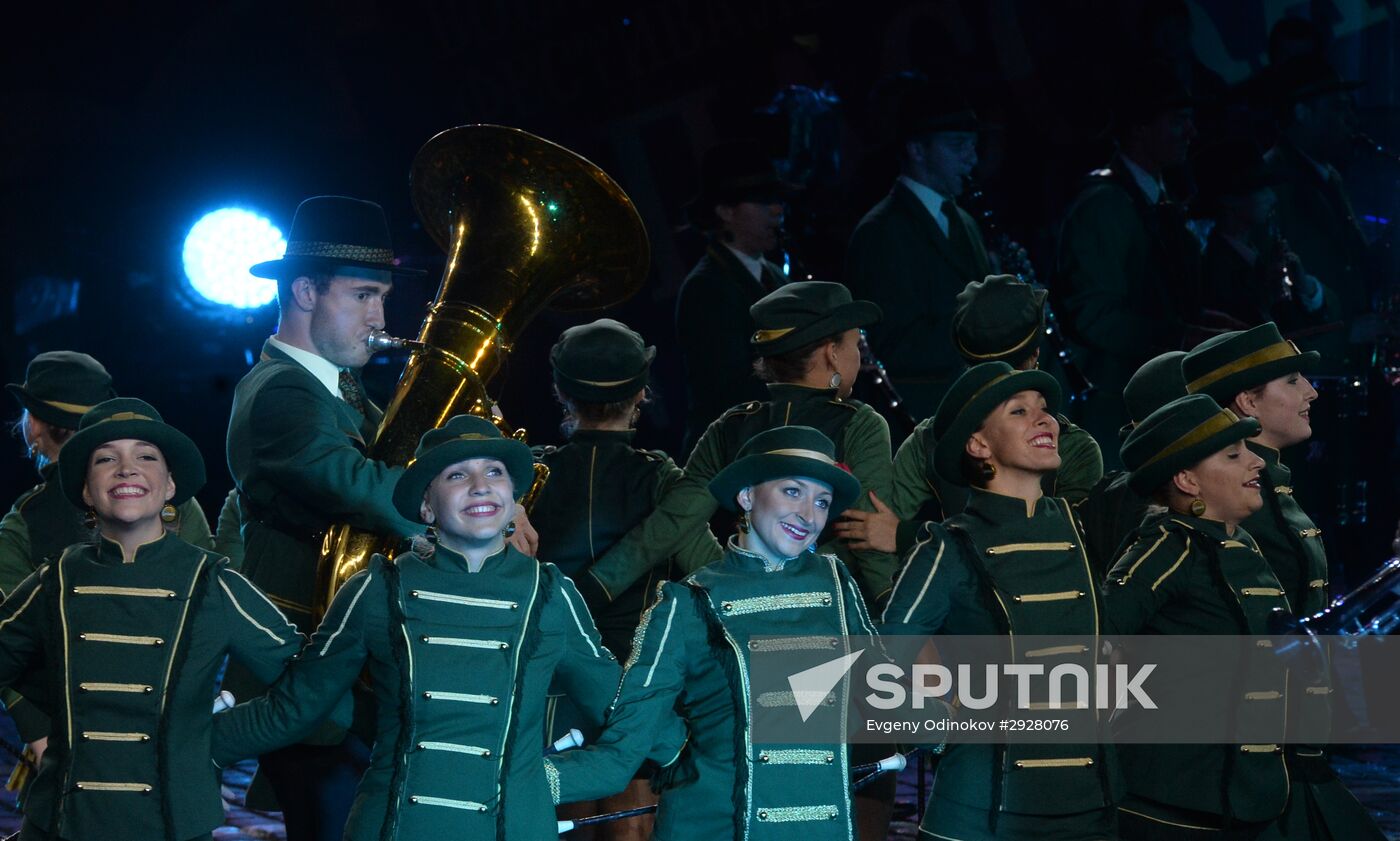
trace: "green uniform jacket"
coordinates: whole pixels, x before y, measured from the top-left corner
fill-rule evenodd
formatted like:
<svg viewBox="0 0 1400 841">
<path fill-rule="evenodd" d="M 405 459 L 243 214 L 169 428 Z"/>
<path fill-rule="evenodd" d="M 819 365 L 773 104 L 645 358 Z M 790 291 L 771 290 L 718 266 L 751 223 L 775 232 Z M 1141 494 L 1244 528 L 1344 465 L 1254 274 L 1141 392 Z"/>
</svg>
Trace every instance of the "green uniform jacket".
<svg viewBox="0 0 1400 841">
<path fill-rule="evenodd" d="M 550 467 L 549 479 L 530 512 L 531 523 L 539 534 L 538 556 L 547 558 L 575 582 L 591 577 L 604 598 L 589 598 L 590 585 L 580 586 L 606 646 L 622 661 L 628 657 L 633 634 L 660 581 L 674 579 L 676 566 L 689 570 L 698 569 L 722 553 L 708 526 L 689 533 L 673 555 L 654 557 L 648 571 L 620 592 L 612 593 L 592 571 L 600 558 L 625 534 L 644 519 L 684 474 L 665 453 L 632 448 L 633 431 L 577 430 L 563 447 L 535 447 L 536 460 Z M 615 580 L 603 570 L 603 578 Z"/>
<path fill-rule="evenodd" d="M 1129 472 L 1120 470 L 1105 474 L 1089 493 L 1088 497 L 1076 506 L 1090 560 L 1094 565 L 1096 580 L 1103 580 L 1113 567 L 1121 553 L 1134 538 L 1149 506 L 1149 501 L 1132 490 L 1128 483 Z"/>
<path fill-rule="evenodd" d="M 764 397 L 762 384 L 753 373 L 750 340 L 755 330 L 748 308 L 784 282 L 780 268 L 765 260 L 761 280 L 756 278 L 725 245 L 713 242 L 683 283 L 677 302 L 675 316 L 678 345 L 686 372 L 687 404 L 683 452 L 688 453 L 709 424 L 735 403 Z"/>
<path fill-rule="evenodd" d="M 750 726 L 750 653 L 764 644 L 750 637 L 801 635 L 813 646 L 839 654 L 839 637 L 876 634 L 852 576 L 834 556 L 807 552 L 778 569 L 731 543 L 723 559 L 693 574 L 684 583 L 662 583 L 660 599 L 645 618 L 603 734 L 593 747 L 561 753 L 546 760 L 557 780 L 560 803 L 590 799 L 620 791 L 647 755 L 670 765 L 679 746 L 669 726 L 679 708 L 690 733 L 683 763 L 695 765 L 696 781 L 663 792 L 653 837 L 659 841 L 782 841 L 835 841 L 852 837 L 848 744 L 807 744 L 799 749 L 753 742 Z M 790 693 L 772 702 L 793 705 Z"/>
<path fill-rule="evenodd" d="M 1276 608 L 1289 609 L 1284 592 L 1247 531 L 1240 527 L 1229 537 L 1221 523 L 1160 511 L 1144 520 L 1133 543 L 1114 566 L 1104 590 L 1105 611 L 1112 626 L 1120 634 L 1268 635 L 1268 615 Z M 1279 745 L 1175 745 L 1125 744 L 1118 747 L 1128 782 L 1129 800 L 1124 809 L 1149 820 L 1200 826 L 1197 821 L 1183 819 L 1182 811 L 1221 816 L 1246 823 L 1272 820 L 1282 812 L 1291 787 Z M 1257 682 L 1244 682 L 1250 698 L 1241 700 L 1253 718 L 1275 717 L 1283 733 L 1286 683 L 1281 671 Z M 1191 698 L 1189 680 L 1178 685 Z M 1236 715 L 1228 707 L 1220 715 Z"/>
<path fill-rule="evenodd" d="M 242 531 L 244 519 L 239 502 L 238 492 L 236 487 L 229 491 L 219 512 L 212 541 L 214 550 L 228 559 L 230 567 L 241 570 L 244 559 L 244 549 Z"/>
<path fill-rule="evenodd" d="M 1159 353 L 1180 348 L 1186 318 L 1194 317 L 1199 301 L 1199 244 L 1175 209 L 1151 205 L 1119 157 L 1107 168 L 1090 175 L 1068 212 L 1058 239 L 1057 288 L 1062 290 L 1056 309 L 1067 335 L 1076 346 L 1075 358 L 1086 376 L 1096 387 L 1076 419 L 1099 441 L 1114 441 L 1118 429 L 1129 420 L 1121 394 L 1130 377 L 1143 363 Z M 1106 453 L 1105 464 L 1120 466 L 1117 452 Z"/>
<path fill-rule="evenodd" d="M 919 198 L 905 185 L 897 182 L 890 194 L 874 206 L 854 229 L 847 253 L 844 279 L 854 298 L 874 301 L 882 309 L 882 320 L 866 328 L 872 353 L 882 362 L 914 417 L 933 416 L 945 390 L 966 366 L 952 343 L 952 319 L 956 295 L 971 281 L 981 281 L 992 271 L 981 235 L 973 218 L 961 208 L 956 209 L 962 230 L 952 229 L 946 236 Z"/>
<path fill-rule="evenodd" d="M 365 671 L 377 699 L 378 719 L 370 768 L 362 778 L 346 829 L 347 840 L 492 839 L 499 841 L 536 841 L 557 836 L 551 793 L 541 756 L 546 699 L 553 682 L 599 723 L 620 679 L 617 661 L 603 648 L 588 611 L 572 583 L 555 568 L 506 547 L 471 574 L 463 557 L 440 546 L 429 559 L 408 552 L 389 562 L 378 556 L 338 592 L 323 622 L 301 656 L 265 696 L 215 718 L 215 757 L 221 764 L 297 741 L 317 725 Z"/>
<path fill-rule="evenodd" d="M 835 389 L 816 389 L 790 384 L 769 384 L 769 401 L 736 405 L 709 426 L 689 458 L 682 478 L 664 495 L 651 514 L 616 543 L 593 567 L 593 573 L 609 592 L 618 592 L 646 574 L 656 557 L 673 553 L 703 529 L 719 507 L 707 488 L 710 480 L 735 459 L 740 447 L 757 432 L 783 425 L 809 425 L 821 431 L 836 444 L 836 456 L 861 483 L 863 492 L 855 507 L 865 511 L 874 511 L 866 492 L 873 491 L 883 499 L 888 498 L 891 463 L 888 423 L 868 404 L 837 398 Z M 874 603 L 889 591 L 894 565 L 893 555 L 875 552 L 854 552 L 832 537 L 820 549 L 838 555 L 856 575 L 868 602 Z"/>
<path fill-rule="evenodd" d="M 1092 673 L 1099 648 L 1047 655 L 1016 650 L 1016 636 L 1034 635 L 1099 636 L 1101 626 L 1098 590 L 1069 504 L 1043 496 L 1030 506 L 1023 500 L 973 488 L 965 510 L 942 524 L 925 522 L 901 572 L 882 620 L 882 634 L 1008 635 L 1013 661 L 1042 663 L 1048 671 L 1060 662 L 1077 662 Z M 923 831 L 950 838 L 986 837 L 989 816 L 1011 815 L 1014 822 L 1029 816 L 1082 816 L 1086 834 L 1100 828 L 1121 795 L 1121 782 L 1113 745 L 1033 744 L 950 744 L 938 765 L 930 807 L 923 820 Z M 1091 717 L 1081 724 L 1098 727 L 1092 711 L 1063 711 L 1066 715 Z M 939 802 L 955 804 L 940 811 Z"/>
<path fill-rule="evenodd" d="M 386 535 L 406 536 L 423 532 L 421 527 L 402 518 L 392 506 L 392 490 L 403 469 L 366 459 L 366 449 L 382 414 L 366 401 L 370 417 L 362 418 L 345 401 L 332 394 L 314 375 L 270 344 L 266 344 L 260 361 L 236 386 L 227 441 L 228 464 L 240 494 L 247 576 L 304 631 L 310 633 L 316 567 L 323 533 L 333 524 L 346 523 Z"/>
<path fill-rule="evenodd" d="M 967 506 L 968 488 L 945 481 L 934 468 L 932 461 L 937 442 L 931 417 L 920 422 L 899 448 L 894 458 L 891 496 L 886 502 L 901 521 L 897 537 L 897 556 L 905 557 L 914 544 L 919 529 L 920 511 L 929 501 L 938 504 L 943 519 L 959 513 Z M 1086 432 L 1062 416 L 1056 416 L 1060 426 L 1058 449 L 1062 460 L 1060 468 L 1041 479 L 1045 495 L 1059 497 L 1076 506 L 1084 500 L 1103 474 L 1102 456 L 1097 442 Z"/>
<path fill-rule="evenodd" d="M 1321 352 L 1324 372 L 1335 373 L 1347 370 L 1344 359 L 1354 366 L 1369 364 L 1369 346 L 1350 346 L 1347 339 L 1347 330 L 1353 320 L 1371 309 L 1368 276 L 1374 266 L 1369 247 L 1359 227 L 1339 175 L 1333 171 L 1331 179 L 1325 179 L 1312 162 L 1306 159 L 1298 149 L 1285 141 L 1269 151 L 1265 156 L 1266 168 L 1280 182 L 1273 187 L 1278 199 L 1276 213 L 1280 232 L 1300 259 L 1304 268 L 1335 293 L 1340 305 L 1340 316 L 1347 324 L 1342 330 L 1300 341 L 1300 346 Z"/>
<path fill-rule="evenodd" d="M 20 496 L 10 511 L 0 521 L 0 597 L 13 591 L 38 568 L 57 559 L 68 546 L 90 539 L 90 531 L 83 526 L 83 513 L 63 494 L 56 475 L 57 461 L 45 466 L 41 472 L 41 483 Z M 5 707 L 14 719 L 22 739 L 31 742 L 49 735 L 49 718 L 13 691 L 7 691 L 3 695 Z M 192 498 L 180 505 L 176 532 L 181 539 L 201 548 L 212 548 L 209 525 L 196 499 Z"/>
<path fill-rule="evenodd" d="M 131 562 L 123 562 L 121 546 L 110 541 L 76 545 L 22 583 L 0 608 L 0 685 L 9 685 L 38 670 L 56 727 L 25 802 L 27 818 L 55 838 L 182 841 L 208 832 L 224 822 L 219 771 L 211 761 L 211 705 L 216 675 L 228 653 L 266 682 L 274 679 L 305 641 L 262 593 L 211 553 L 168 535 L 139 548 Z"/>
<path fill-rule="evenodd" d="M 1296 615 L 1306 617 L 1322 611 L 1328 604 L 1328 562 L 1320 530 L 1294 499 L 1290 470 L 1280 461 L 1280 451 L 1246 440 L 1247 447 L 1266 462 L 1260 478 L 1263 507 L 1243 522 L 1281 583 Z"/>
</svg>

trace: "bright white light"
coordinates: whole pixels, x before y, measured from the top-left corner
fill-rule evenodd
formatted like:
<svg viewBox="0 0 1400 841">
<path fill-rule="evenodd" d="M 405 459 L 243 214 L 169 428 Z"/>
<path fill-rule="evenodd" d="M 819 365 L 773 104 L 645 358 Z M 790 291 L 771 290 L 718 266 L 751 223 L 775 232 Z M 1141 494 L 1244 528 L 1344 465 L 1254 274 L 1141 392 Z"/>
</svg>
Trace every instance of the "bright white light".
<svg viewBox="0 0 1400 841">
<path fill-rule="evenodd" d="M 272 301 L 276 294 L 276 281 L 252 276 L 248 271 L 253 264 L 282 257 L 287 244 L 280 230 L 267 219 L 251 211 L 235 208 L 224 208 L 205 214 L 190 230 L 183 245 L 183 264 L 186 275 L 195 291 L 211 302 L 241 308 L 260 307 Z"/>
</svg>

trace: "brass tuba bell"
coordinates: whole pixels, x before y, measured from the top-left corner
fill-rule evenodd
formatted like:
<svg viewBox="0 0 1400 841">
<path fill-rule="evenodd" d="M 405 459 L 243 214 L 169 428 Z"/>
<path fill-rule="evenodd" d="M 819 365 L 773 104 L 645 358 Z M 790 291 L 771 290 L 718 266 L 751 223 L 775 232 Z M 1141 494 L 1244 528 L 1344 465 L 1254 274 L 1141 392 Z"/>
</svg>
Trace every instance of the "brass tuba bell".
<svg viewBox="0 0 1400 841">
<path fill-rule="evenodd" d="M 425 228 L 448 257 L 443 279 L 415 341 L 372 336 L 370 347 L 405 346 L 412 351 L 368 455 L 390 465 L 407 464 L 422 434 L 458 414 L 471 412 L 495 422 L 505 434 L 524 439 L 524 430 L 510 430 L 485 389 L 529 321 L 545 306 L 568 311 L 599 309 L 624 301 L 642 287 L 649 265 L 649 245 L 641 219 L 625 192 L 597 166 L 561 146 L 517 129 L 488 124 L 447 129 L 430 139 L 418 152 L 411 169 L 412 202 Z M 336 591 L 376 553 L 390 555 L 398 540 L 337 524 L 326 533 L 318 566 L 313 608 L 322 617 Z M 542 486 L 548 470 L 537 464 L 535 480 L 524 501 L 528 507 Z"/>
</svg>

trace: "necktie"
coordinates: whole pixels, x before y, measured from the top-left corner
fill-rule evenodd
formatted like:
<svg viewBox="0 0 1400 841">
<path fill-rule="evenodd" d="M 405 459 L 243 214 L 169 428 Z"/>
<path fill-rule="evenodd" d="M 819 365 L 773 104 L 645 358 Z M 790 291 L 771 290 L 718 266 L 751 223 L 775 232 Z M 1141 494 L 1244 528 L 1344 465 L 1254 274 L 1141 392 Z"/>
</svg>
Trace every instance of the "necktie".
<svg viewBox="0 0 1400 841">
<path fill-rule="evenodd" d="M 338 383 L 343 399 L 363 417 L 366 413 L 363 394 L 357 381 L 348 369 L 343 369 L 339 371 Z"/>
<path fill-rule="evenodd" d="M 943 200 L 939 206 L 938 212 L 934 214 L 935 221 L 945 236 L 951 238 L 951 221 L 954 213 L 952 200 Z"/>
</svg>

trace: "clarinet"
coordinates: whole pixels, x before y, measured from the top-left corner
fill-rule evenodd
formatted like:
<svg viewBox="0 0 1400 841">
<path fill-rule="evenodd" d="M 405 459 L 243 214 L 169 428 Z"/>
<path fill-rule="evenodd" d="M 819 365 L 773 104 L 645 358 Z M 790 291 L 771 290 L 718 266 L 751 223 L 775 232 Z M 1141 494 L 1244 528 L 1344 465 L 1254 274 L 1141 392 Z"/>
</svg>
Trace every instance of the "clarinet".
<svg viewBox="0 0 1400 841">
<path fill-rule="evenodd" d="M 994 213 L 981 188 L 972 183 L 967 201 L 975 208 L 991 251 L 1000 270 L 1013 275 L 1033 287 L 1044 288 L 1039 282 L 1028 252 L 998 226 Z M 1072 403 L 1082 401 L 1096 389 L 1076 364 L 1073 350 L 1064 335 L 1047 297 L 1044 307 L 1044 334 L 1046 341 L 1059 361 L 1069 386 L 1069 398 Z"/>
</svg>

